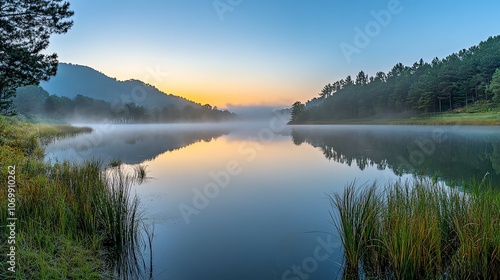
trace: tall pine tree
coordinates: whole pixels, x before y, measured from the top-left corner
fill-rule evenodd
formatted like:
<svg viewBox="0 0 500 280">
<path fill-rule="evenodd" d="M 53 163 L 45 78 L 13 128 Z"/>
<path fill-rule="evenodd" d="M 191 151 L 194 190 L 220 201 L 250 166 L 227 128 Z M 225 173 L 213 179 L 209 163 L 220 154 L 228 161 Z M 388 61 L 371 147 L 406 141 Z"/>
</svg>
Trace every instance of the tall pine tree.
<svg viewBox="0 0 500 280">
<path fill-rule="evenodd" d="M 491 93 L 493 97 L 493 101 L 497 103 L 500 103 L 500 67 L 498 70 L 497 68 L 495 72 L 493 75 L 492 80 L 489 86 L 488 87 L 489 92 Z"/>
<path fill-rule="evenodd" d="M 49 46 L 49 39 L 52 34 L 62 34 L 67 32 L 71 27 L 73 23 L 69 18 L 74 14 L 70 9 L 70 4 L 62 0 L 34 0 L 30 1 L 14 0 L 0 0 L 0 115 L 11 115 L 15 113 L 12 107 L 12 99 L 16 93 L 16 88 L 29 85 L 36 85 L 42 80 L 47 80 L 52 76 L 56 74 L 58 62 L 56 54 L 45 54 L 41 53 Z"/>
</svg>

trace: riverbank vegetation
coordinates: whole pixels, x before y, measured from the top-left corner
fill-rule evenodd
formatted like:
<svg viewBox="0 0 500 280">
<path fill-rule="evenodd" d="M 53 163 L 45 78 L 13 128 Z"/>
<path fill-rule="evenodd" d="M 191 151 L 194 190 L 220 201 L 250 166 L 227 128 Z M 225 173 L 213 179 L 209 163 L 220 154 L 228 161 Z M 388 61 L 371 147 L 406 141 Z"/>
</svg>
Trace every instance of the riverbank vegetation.
<svg viewBox="0 0 500 280">
<path fill-rule="evenodd" d="M 370 187 L 358 188 L 355 182 L 347 186 L 342 193 L 337 193 L 330 197 L 334 209 L 340 213 L 333 219 L 340 235 L 344 249 L 344 279 L 500 279 L 500 253 L 500 191 L 491 187 L 484 182 L 474 182 L 466 184 L 462 190 L 448 187 L 429 179 L 416 179 L 411 182 L 390 184 L 381 192 L 376 184 Z"/>
<path fill-rule="evenodd" d="M 37 125 L 21 122 L 14 118 L 0 117 L 0 140 L 1 176 L 3 184 L 7 184 L 8 166 L 13 166 L 15 171 L 15 209 L 14 214 L 16 219 L 15 252 L 16 267 L 14 273 L 8 270 L 7 254 L 2 253 L 0 260 L 0 279 L 102 279 L 135 277 L 141 272 L 139 267 L 140 255 L 138 248 L 142 229 L 141 218 L 138 208 L 138 201 L 130 192 L 131 184 L 144 177 L 126 172 L 120 165 L 105 169 L 103 164 L 96 162 L 77 164 L 66 162 L 59 162 L 52 165 L 43 161 L 44 151 L 41 143 L 55 137 L 60 137 L 89 131 L 89 129 L 58 125 Z M 0 240 L 5 241 L 11 234 L 6 217 L 11 217 L 6 207 L 0 207 Z M 6 187 L 0 190 L 0 201 L 7 202 L 8 193 Z M 2 242 L 0 248 L 2 252 L 7 252 L 13 244 Z"/>
<path fill-rule="evenodd" d="M 500 125 L 500 109 L 499 112 L 487 113 L 454 113 L 454 112 L 430 115 L 426 114 L 414 117 L 404 118 L 396 118 L 364 119 L 347 119 L 323 121 L 305 121 L 296 124 L 301 125 Z"/>
<path fill-rule="evenodd" d="M 434 124 L 434 122 L 425 120 L 425 116 L 433 116 L 437 119 L 441 118 L 450 119 L 447 115 L 434 115 L 439 113 L 448 112 L 467 111 L 471 105 L 475 105 L 475 110 L 497 112 L 500 104 L 500 36 L 496 36 L 468 49 L 464 49 L 443 59 L 436 58 L 429 63 L 420 60 L 411 66 L 406 66 L 401 63 L 396 64 L 388 73 L 378 72 L 373 76 L 369 76 L 362 70 L 353 78 L 349 75 L 344 79 L 328 84 L 320 91 L 320 97 L 312 100 L 305 105 L 298 101 L 292 106 L 291 124 L 318 123 L 341 123 L 346 120 L 351 123 L 356 120 L 367 124 L 372 118 L 375 122 L 404 121 L 408 118 L 424 117 L 415 121 L 419 124 Z M 456 120 L 435 121 L 440 124 L 455 124 Z M 482 124 L 479 118 L 472 122 L 469 116 L 465 123 Z M 470 112 L 473 114 L 485 112 Z"/>
</svg>

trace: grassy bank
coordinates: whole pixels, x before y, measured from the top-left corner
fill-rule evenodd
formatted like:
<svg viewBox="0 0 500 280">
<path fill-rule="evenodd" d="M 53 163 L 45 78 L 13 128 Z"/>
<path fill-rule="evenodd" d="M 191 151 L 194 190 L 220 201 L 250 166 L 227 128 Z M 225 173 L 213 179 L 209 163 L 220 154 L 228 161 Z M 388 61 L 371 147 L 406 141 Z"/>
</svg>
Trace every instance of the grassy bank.
<svg viewBox="0 0 500 280">
<path fill-rule="evenodd" d="M 11 251 L 7 240 L 12 235 L 10 229 L 5 226 L 11 221 L 6 218 L 12 216 L 6 207 L 0 207 L 0 248 L 2 253 L 0 259 L 0 279 L 109 279 L 118 276 L 122 278 L 139 273 L 137 263 L 137 247 L 140 229 L 140 215 L 137 210 L 138 201 L 129 194 L 131 184 L 138 178 L 128 175 L 120 166 L 104 169 L 100 162 L 89 162 L 79 165 L 67 162 L 51 165 L 43 162 L 43 149 L 40 143 L 48 141 L 53 138 L 89 131 L 89 128 L 78 128 L 62 125 L 36 125 L 0 117 L 0 134 L 1 182 L 0 201 L 6 206 L 9 197 L 7 181 L 15 176 L 15 210 L 13 214 L 16 218 L 15 253 L 16 266 L 13 274 L 9 269 L 7 253 Z"/>
<path fill-rule="evenodd" d="M 380 125 L 500 125 L 500 113 L 442 113 L 444 114 L 426 115 L 416 117 L 397 119 L 349 119 L 325 121 L 308 121 L 297 123 L 291 123 L 289 124 L 302 125 L 326 125 L 330 124 L 349 125 L 361 125 L 365 124 Z"/>
<path fill-rule="evenodd" d="M 313 124 L 366 124 L 393 125 L 500 125 L 500 108 L 494 105 L 488 103 L 484 104 L 480 103 L 464 108 L 459 108 L 452 111 L 441 113 L 431 113 L 410 117 L 382 118 L 358 119 L 345 119 L 337 120 L 315 121 L 305 121 L 289 124 L 298 124 L 302 125 Z"/>
<path fill-rule="evenodd" d="M 500 279 L 500 192 L 484 184 L 473 183 L 462 192 L 425 179 L 417 179 L 413 182 L 390 185 L 381 193 L 376 186 L 357 188 L 355 183 L 347 186 L 342 194 L 334 194 L 331 198 L 332 205 L 340 214 L 334 221 L 339 231 L 344 246 L 344 279 L 374 278 L 381 279 Z"/>
</svg>

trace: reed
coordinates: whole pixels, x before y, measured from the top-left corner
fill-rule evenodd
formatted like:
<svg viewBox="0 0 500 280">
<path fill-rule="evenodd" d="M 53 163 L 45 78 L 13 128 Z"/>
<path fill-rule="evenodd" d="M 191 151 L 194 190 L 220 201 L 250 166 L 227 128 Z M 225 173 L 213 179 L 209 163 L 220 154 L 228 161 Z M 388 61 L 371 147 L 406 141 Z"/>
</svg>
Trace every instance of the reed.
<svg viewBox="0 0 500 280">
<path fill-rule="evenodd" d="M 141 214 L 138 210 L 138 199 L 130 193 L 131 185 L 136 182 L 135 174 L 130 175 L 119 166 L 105 168 L 101 162 L 92 161 L 79 164 L 67 162 L 58 162 L 52 165 L 44 162 L 40 156 L 40 133 L 30 124 L 22 123 L 12 119 L 0 118 L 0 154 L 4 165 L 16 165 L 16 205 L 17 231 L 16 240 L 18 263 L 15 279 L 138 279 L 143 272 L 139 264 L 141 256 L 139 248 L 143 233 Z M 0 256 L 0 279 L 9 279 L 7 273 L 6 253 Z M 0 207 L 0 225 L 7 225 L 7 207 Z M 6 187 L 0 191 L 0 201 L 7 201 Z M 0 231 L 0 240 L 5 240 L 8 233 L 4 226 Z M 0 251 L 6 252 L 8 242 L 1 242 Z M 4 168 L 1 169 L 2 180 L 7 177 Z"/>
<path fill-rule="evenodd" d="M 375 184 L 368 188 L 356 189 L 356 181 L 346 187 L 343 194 L 334 194 L 330 199 L 332 206 L 338 210 L 340 219 L 334 219 L 334 223 L 336 227 L 341 233 L 340 235 L 344 249 L 345 265 L 344 274 L 348 279 L 359 274 L 359 263 L 363 261 L 368 262 L 372 261 L 372 257 L 376 257 L 377 253 L 368 249 L 373 245 L 373 239 L 367 238 L 376 234 L 373 231 L 377 229 L 376 223 L 379 219 L 378 217 L 380 204 L 376 195 L 376 186 Z"/>
<path fill-rule="evenodd" d="M 89 127 L 78 127 L 65 124 L 34 124 L 33 127 L 36 132 L 37 138 L 43 143 L 47 143 L 57 139 L 68 137 L 83 133 L 89 133 L 93 131 L 93 129 Z"/>
<path fill-rule="evenodd" d="M 378 195 L 376 186 L 357 188 L 355 183 L 348 184 L 342 194 L 334 194 L 330 199 L 337 216 L 332 216 L 343 242 L 345 263 L 344 279 L 371 278 L 388 279 L 500 279 L 500 253 L 500 192 L 484 182 L 472 182 L 462 191 L 445 186 L 430 179 L 419 178 L 408 182 L 399 182 L 386 186 Z"/>
<path fill-rule="evenodd" d="M 133 168 L 135 172 L 134 177 L 135 181 L 139 184 L 141 184 L 148 181 L 151 178 L 147 177 L 147 167 L 146 165 L 138 164 L 137 166 L 136 164 Z"/>
</svg>

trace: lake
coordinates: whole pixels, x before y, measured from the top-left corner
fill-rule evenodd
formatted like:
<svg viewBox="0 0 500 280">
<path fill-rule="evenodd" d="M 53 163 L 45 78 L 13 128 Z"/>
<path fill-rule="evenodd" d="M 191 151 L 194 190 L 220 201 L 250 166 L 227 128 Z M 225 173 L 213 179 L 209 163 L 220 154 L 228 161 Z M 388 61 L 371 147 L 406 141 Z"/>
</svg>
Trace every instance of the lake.
<svg viewBox="0 0 500 280">
<path fill-rule="evenodd" d="M 46 161 L 66 160 L 80 161 L 99 159 L 105 162 L 118 159 L 128 166 L 139 164 L 146 165 L 150 180 L 134 187 L 148 224 L 154 225 L 153 260 L 153 279 L 189 280 L 194 279 L 240 280 L 253 279 L 338 279 L 341 272 L 342 251 L 332 219 L 333 212 L 328 198 L 329 194 L 342 191 L 345 185 L 356 180 L 360 187 L 377 181 L 381 185 L 398 180 L 409 180 L 416 174 L 435 178 L 449 185 L 459 185 L 463 179 L 490 180 L 497 185 L 500 180 L 500 130 L 496 127 L 455 126 L 451 127 L 417 126 L 364 126 L 360 125 L 296 126 L 285 126 L 284 121 L 277 117 L 269 122 L 218 124 L 94 125 L 94 133 L 56 141 L 46 147 Z"/>
</svg>

